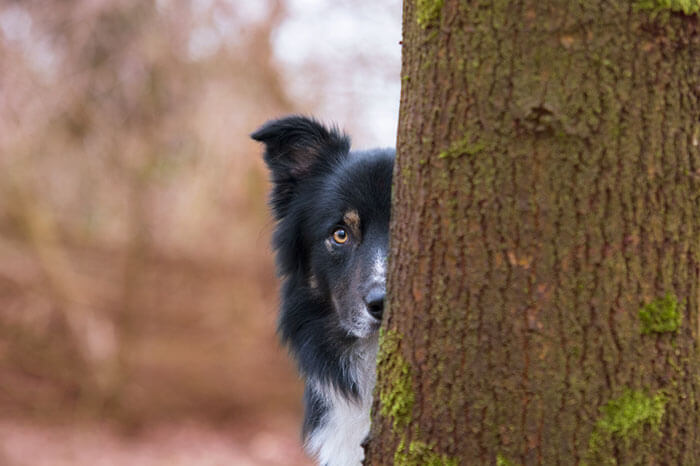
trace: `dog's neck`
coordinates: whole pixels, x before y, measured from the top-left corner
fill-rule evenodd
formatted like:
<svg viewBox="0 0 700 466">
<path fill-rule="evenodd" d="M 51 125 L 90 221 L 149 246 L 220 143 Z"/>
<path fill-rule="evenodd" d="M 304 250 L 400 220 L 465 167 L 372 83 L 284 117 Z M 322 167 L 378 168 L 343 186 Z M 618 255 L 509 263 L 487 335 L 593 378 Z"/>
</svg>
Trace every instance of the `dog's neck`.
<svg viewBox="0 0 700 466">
<path fill-rule="evenodd" d="M 377 335 L 367 339 L 359 341 L 344 355 L 347 359 L 345 366 L 350 373 L 348 374 L 355 383 L 358 389 L 357 397 L 348 396 L 329 384 L 311 379 L 307 380 L 308 385 L 324 402 L 328 409 L 318 427 L 309 433 L 306 443 L 307 451 L 318 459 L 319 464 L 326 466 L 358 466 L 365 456 L 361 445 L 369 433 L 373 389 L 376 381 L 376 358 L 378 346 Z"/>
</svg>

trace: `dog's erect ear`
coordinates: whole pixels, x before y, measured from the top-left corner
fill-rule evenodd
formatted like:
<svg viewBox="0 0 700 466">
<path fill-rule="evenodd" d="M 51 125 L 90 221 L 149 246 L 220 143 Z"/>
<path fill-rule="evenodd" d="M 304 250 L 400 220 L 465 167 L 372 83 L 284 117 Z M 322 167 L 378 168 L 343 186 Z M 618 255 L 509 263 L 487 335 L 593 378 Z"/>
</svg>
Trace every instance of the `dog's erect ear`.
<svg viewBox="0 0 700 466">
<path fill-rule="evenodd" d="M 278 218 L 283 217 L 292 198 L 295 194 L 298 183 L 306 178 L 331 167 L 349 153 L 350 139 L 336 128 L 326 128 L 315 120 L 300 116 L 291 116 L 268 122 L 252 134 L 252 138 L 265 144 L 264 159 L 271 172 L 274 185 L 272 196 L 272 205 Z"/>
</svg>

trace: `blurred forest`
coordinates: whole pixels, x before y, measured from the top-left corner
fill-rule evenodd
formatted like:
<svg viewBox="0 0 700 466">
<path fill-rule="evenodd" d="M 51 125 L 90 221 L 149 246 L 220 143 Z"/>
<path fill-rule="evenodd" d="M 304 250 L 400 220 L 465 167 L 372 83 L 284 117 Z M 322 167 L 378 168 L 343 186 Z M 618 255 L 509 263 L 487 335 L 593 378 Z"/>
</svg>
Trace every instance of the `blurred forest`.
<svg viewBox="0 0 700 466">
<path fill-rule="evenodd" d="M 307 464 L 298 445 L 301 384 L 275 333 L 277 283 L 268 241 L 272 223 L 265 203 L 268 186 L 259 148 L 247 135 L 265 120 L 292 112 L 318 115 L 336 121 L 365 144 L 392 145 L 398 96 L 400 5 L 396 0 L 378 6 L 363 0 L 344 7 L 321 1 L 141 1 L 103 0 L 19 1 L 0 0 L 0 453 L 1 464 L 91 464 L 86 443 L 100 456 L 114 450 L 114 464 L 158 464 L 164 457 L 143 442 L 176 456 L 176 445 L 187 445 L 188 459 L 164 464 Z M 306 21 L 321 21 L 322 31 L 338 30 L 337 38 L 294 38 Z M 192 445 L 203 445 L 219 459 L 200 460 L 192 456 Z M 129 435 L 130 441 L 110 437 L 112 430 Z M 139 451 L 137 460 L 121 451 L 132 447 Z"/>
</svg>

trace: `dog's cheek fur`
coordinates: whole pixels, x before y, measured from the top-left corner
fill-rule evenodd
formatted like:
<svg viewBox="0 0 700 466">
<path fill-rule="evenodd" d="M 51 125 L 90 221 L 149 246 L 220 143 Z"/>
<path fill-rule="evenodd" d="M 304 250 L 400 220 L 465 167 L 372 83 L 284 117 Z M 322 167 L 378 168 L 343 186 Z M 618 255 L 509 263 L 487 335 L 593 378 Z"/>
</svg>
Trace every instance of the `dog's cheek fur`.
<svg viewBox="0 0 700 466">
<path fill-rule="evenodd" d="M 369 314 L 366 312 L 363 299 L 360 290 L 360 283 L 362 276 L 362 271 L 360 265 L 360 261 L 355 257 L 351 257 L 347 259 L 349 265 L 343 269 L 340 276 L 335 279 L 335 286 L 330 290 L 333 296 L 335 309 L 339 317 L 341 325 L 347 334 L 360 338 L 365 337 L 369 328 L 364 321 L 369 319 Z"/>
<path fill-rule="evenodd" d="M 336 320 L 346 335 L 364 339 L 377 328 L 375 321 L 367 311 L 362 292 L 362 283 L 368 273 L 366 261 L 362 260 L 362 248 L 353 244 L 344 246 L 335 246 L 331 252 L 327 252 L 325 246 L 315 248 L 314 255 L 316 260 L 312 262 L 312 269 L 315 275 L 320 277 L 326 291 L 331 296 L 332 308 L 332 314 L 328 317 Z M 324 266 L 316 265 L 325 262 Z"/>
</svg>

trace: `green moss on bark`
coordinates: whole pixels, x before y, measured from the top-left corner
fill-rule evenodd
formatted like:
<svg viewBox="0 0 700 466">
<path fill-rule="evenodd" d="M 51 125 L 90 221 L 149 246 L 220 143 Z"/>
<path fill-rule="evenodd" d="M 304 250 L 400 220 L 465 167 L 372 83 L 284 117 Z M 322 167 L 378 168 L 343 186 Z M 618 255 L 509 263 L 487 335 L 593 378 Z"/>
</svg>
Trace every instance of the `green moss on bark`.
<svg viewBox="0 0 700 466">
<path fill-rule="evenodd" d="M 515 463 L 503 455 L 499 453 L 496 458 L 496 466 L 515 466 Z"/>
<path fill-rule="evenodd" d="M 380 411 L 382 415 L 390 419 L 395 430 L 401 429 L 407 426 L 411 418 L 414 399 L 410 366 L 401 355 L 399 351 L 400 334 L 392 330 L 385 331 L 381 330 L 380 335 L 378 361 L 379 378 L 390 381 L 387 387 L 380 390 Z"/>
<path fill-rule="evenodd" d="M 423 442 L 417 441 L 411 441 L 407 448 L 403 439 L 402 439 L 398 446 L 394 456 L 394 466 L 457 466 L 457 460 L 446 455 L 434 452 L 432 447 Z"/>
<path fill-rule="evenodd" d="M 485 142 L 478 140 L 474 140 L 469 134 L 465 134 L 461 139 L 455 142 L 447 149 L 438 154 L 438 158 L 442 159 L 449 158 L 457 158 L 468 154 L 469 156 L 477 154 L 483 150 L 486 146 Z"/>
<path fill-rule="evenodd" d="M 656 12 L 667 11 L 689 15 L 700 13 L 700 0 L 637 0 L 634 4 L 635 10 L 643 10 Z"/>
<path fill-rule="evenodd" d="M 417 0 L 417 21 L 420 26 L 425 29 L 440 18 L 440 16 L 444 0 Z"/>
<path fill-rule="evenodd" d="M 641 440 L 647 431 L 658 434 L 668 399 L 663 393 L 658 393 L 652 397 L 641 391 L 631 390 L 626 390 L 621 396 L 606 403 L 601 409 L 602 416 L 597 422 L 590 438 L 589 449 L 593 455 L 605 449 L 605 445 L 621 441 L 628 448 L 632 440 Z"/>
<path fill-rule="evenodd" d="M 644 306 L 639 312 L 639 318 L 642 325 L 641 332 L 643 334 L 675 332 L 679 329 L 682 321 L 682 316 L 678 309 L 678 302 L 674 295 L 667 293 L 664 298 L 659 298 Z"/>
</svg>

